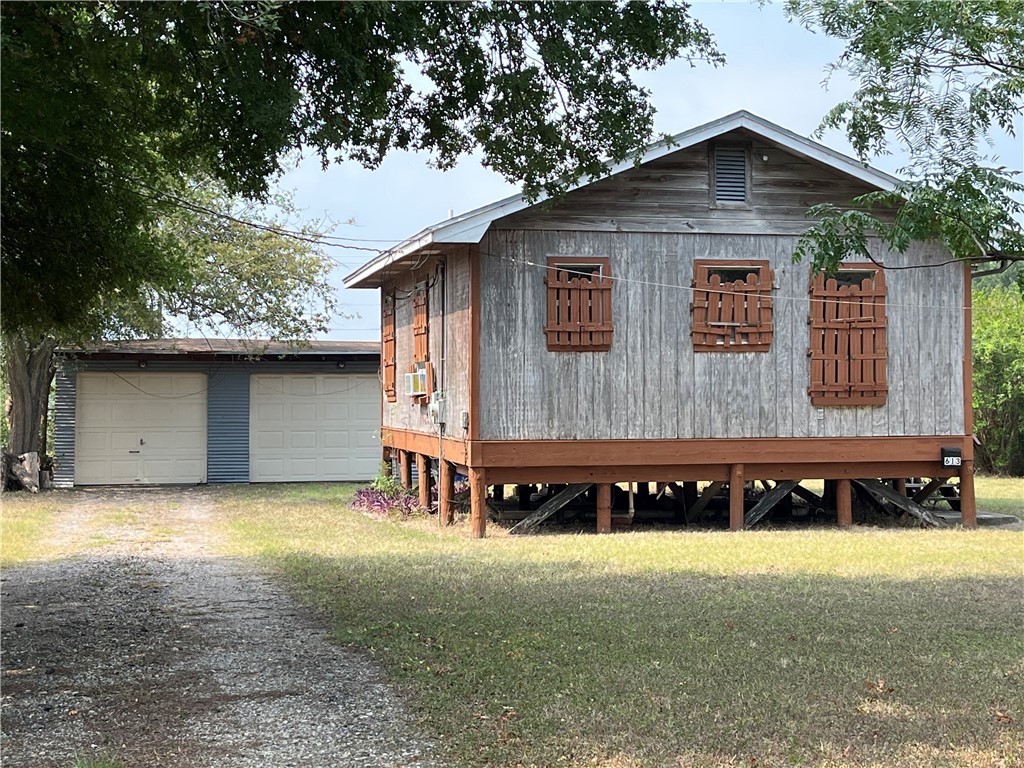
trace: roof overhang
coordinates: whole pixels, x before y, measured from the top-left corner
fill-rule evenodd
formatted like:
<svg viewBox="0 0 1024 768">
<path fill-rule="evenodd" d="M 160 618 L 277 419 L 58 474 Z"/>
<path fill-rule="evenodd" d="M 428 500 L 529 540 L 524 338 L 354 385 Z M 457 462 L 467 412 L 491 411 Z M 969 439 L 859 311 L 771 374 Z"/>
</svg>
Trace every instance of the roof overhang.
<svg viewBox="0 0 1024 768">
<path fill-rule="evenodd" d="M 741 110 L 651 145 L 639 159 L 608 166 L 608 177 L 738 129 L 744 129 L 776 144 L 795 155 L 826 166 L 883 191 L 891 191 L 901 183 L 899 179 L 746 111 Z M 345 288 L 379 288 L 384 274 L 390 267 L 399 265 L 412 257 L 421 257 L 429 246 L 437 246 L 437 252 L 442 253 L 457 245 L 469 245 L 479 243 L 492 223 L 499 219 L 543 202 L 548 198 L 544 196 L 530 202 L 520 193 L 431 226 L 384 252 L 344 278 Z M 571 187 L 569 191 L 581 188 L 598 179 L 590 178 Z"/>
<path fill-rule="evenodd" d="M 68 347 L 57 351 L 65 357 L 81 360 L 274 360 L 340 361 L 377 360 L 380 354 L 380 343 L 359 341 L 311 341 L 296 343 L 267 340 L 225 339 L 221 338 L 203 339 L 169 338 L 157 339 L 115 341 L 75 348 Z"/>
</svg>

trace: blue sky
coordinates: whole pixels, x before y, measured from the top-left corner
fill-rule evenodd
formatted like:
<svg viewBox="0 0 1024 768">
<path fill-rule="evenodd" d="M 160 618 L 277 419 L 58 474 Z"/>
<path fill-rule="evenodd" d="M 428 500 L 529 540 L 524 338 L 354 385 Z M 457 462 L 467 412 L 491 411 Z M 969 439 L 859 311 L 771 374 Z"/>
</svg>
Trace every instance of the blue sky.
<svg viewBox="0 0 1024 768">
<path fill-rule="evenodd" d="M 640 74 L 639 81 L 650 90 L 658 112 L 655 127 L 658 133 L 674 134 L 743 108 L 802 135 L 811 135 L 828 109 L 852 93 L 853 85 L 839 73 L 824 87 L 826 68 L 842 51 L 841 44 L 787 21 L 779 5 L 760 7 L 745 0 L 734 2 L 695 2 L 691 11 L 713 34 L 728 63 L 719 68 L 675 62 L 655 72 Z M 429 156 L 395 152 L 377 169 L 371 172 L 353 164 L 336 165 L 322 172 L 317 159 L 303 161 L 280 180 L 279 188 L 293 191 L 295 201 L 309 220 L 327 217 L 338 223 L 334 236 L 369 240 L 358 245 L 383 249 L 454 213 L 462 213 L 519 191 L 480 165 L 478 158 L 468 156 L 454 169 L 444 173 L 429 167 Z M 325 338 L 359 340 L 379 339 L 378 291 L 341 289 L 342 278 L 373 255 L 368 253 L 331 248 L 327 252 L 339 262 L 333 280 L 338 287 L 342 311 L 352 317 L 336 318 Z M 1006 166 L 1024 170 L 1024 150 L 1019 129 L 1017 138 L 999 137 L 992 152 Z M 893 156 L 873 159 L 872 165 L 895 174 L 903 161 Z M 853 153 L 840 133 L 827 134 L 823 142 L 840 152 Z"/>
</svg>

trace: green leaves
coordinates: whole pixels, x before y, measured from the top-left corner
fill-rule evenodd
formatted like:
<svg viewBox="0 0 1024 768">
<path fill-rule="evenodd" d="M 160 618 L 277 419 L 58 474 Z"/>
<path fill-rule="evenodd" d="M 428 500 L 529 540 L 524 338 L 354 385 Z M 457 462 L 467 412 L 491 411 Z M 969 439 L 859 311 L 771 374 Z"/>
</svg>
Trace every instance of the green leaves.
<svg viewBox="0 0 1024 768">
<path fill-rule="evenodd" d="M 844 128 L 861 157 L 884 153 L 891 138 L 913 150 L 970 160 L 993 125 L 1012 132 L 1024 91 L 1024 5 L 1017 0 L 933 0 L 929 2 L 874 2 L 867 0 L 789 0 L 788 12 L 806 26 L 847 41 L 846 49 L 832 70 L 847 70 L 860 84 L 852 99 L 835 107 L 826 117 L 822 127 Z"/>
<path fill-rule="evenodd" d="M 905 174 L 912 180 L 896 193 L 864 195 L 853 202 L 867 211 L 895 207 L 895 217 L 817 208 L 810 215 L 822 217 L 803 238 L 794 257 L 811 259 L 816 268 L 833 269 L 844 256 L 861 255 L 865 237 L 876 232 L 890 248 L 903 252 L 912 240 L 940 239 L 954 257 L 972 261 L 1024 259 L 1024 191 L 1017 172 L 998 166 L 983 156 L 984 147 L 994 129 L 1012 133 L 1024 106 L 1024 3 L 1019 0 L 933 0 L 929 2 L 877 2 L 873 0 L 788 0 L 788 13 L 807 27 L 846 40 L 847 47 L 831 70 L 844 70 L 860 83 L 852 98 L 835 106 L 824 118 L 818 132 L 831 128 L 843 129 L 861 158 L 888 153 L 894 143 L 911 158 Z"/>
<path fill-rule="evenodd" d="M 288 198 L 277 198 L 274 211 L 243 202 L 229 195 L 223 185 L 208 181 L 194 184 L 182 192 L 179 205 L 162 220 L 160 228 L 168 248 L 178 254 L 181 268 L 169 283 L 152 286 L 158 302 L 169 318 L 187 321 L 192 327 L 216 334 L 226 327 L 229 333 L 242 337 L 304 339 L 326 332 L 338 305 L 329 278 L 333 263 L 315 244 L 324 233 L 309 224 L 299 230 L 290 229 L 287 221 L 298 215 Z"/>
<path fill-rule="evenodd" d="M 973 301 L 973 364 L 975 429 L 980 442 L 977 454 L 977 465 L 980 470 L 1018 475 L 1024 474 L 1024 294 L 1015 287 L 976 290 Z"/>
<path fill-rule="evenodd" d="M 468 153 L 479 149 L 483 162 L 533 195 L 559 193 L 583 177 L 604 173 L 603 158 L 620 161 L 641 150 L 652 132 L 653 108 L 631 74 L 677 57 L 721 63 L 707 31 L 689 17 L 687 5 L 659 0 L 651 3 L 413 2 L 300 3 L 296 2 L 10 3 L 2 6 L 2 195 L 4 327 L 61 330 L 83 323 L 114 293 L 136 296 L 156 284 L 169 285 L 180 278 L 181 266 L 165 248 L 158 224 L 174 206 L 165 193 L 186 178 L 210 177 L 228 193 L 263 200 L 286 152 L 302 148 L 328 162 L 351 161 L 373 168 L 394 148 L 428 151 L 438 167 L 447 168 Z"/>
<path fill-rule="evenodd" d="M 1020 199 L 1024 186 L 1004 170 L 972 165 L 951 176 L 938 175 L 920 182 L 905 184 L 893 192 L 874 192 L 853 199 L 854 210 L 843 210 L 831 205 L 819 205 L 809 209 L 808 215 L 819 219 L 801 238 L 794 253 L 794 261 L 808 260 L 817 270 L 833 271 L 844 258 L 868 258 L 867 239 L 876 235 L 892 251 L 905 252 L 912 242 L 936 240 L 942 243 L 954 258 L 977 262 L 1024 260 L 1024 231 L 1021 226 L 1024 209 Z"/>
</svg>

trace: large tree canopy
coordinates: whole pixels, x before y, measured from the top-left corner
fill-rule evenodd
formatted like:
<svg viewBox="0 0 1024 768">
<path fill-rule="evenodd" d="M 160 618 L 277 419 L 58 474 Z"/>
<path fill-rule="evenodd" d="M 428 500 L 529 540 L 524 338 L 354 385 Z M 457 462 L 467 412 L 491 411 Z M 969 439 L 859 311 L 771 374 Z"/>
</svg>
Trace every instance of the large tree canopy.
<svg viewBox="0 0 1024 768">
<path fill-rule="evenodd" d="M 879 0 L 789 0 L 788 12 L 808 27 L 845 41 L 846 47 L 833 69 L 847 72 L 858 84 L 854 95 L 828 112 L 821 128 L 842 128 L 863 160 L 898 149 L 910 157 L 904 174 L 911 180 L 894 193 L 873 193 L 857 200 L 865 209 L 846 212 L 826 205 L 811 211 L 822 218 L 803 241 L 797 255 L 812 259 L 818 267 L 832 268 L 846 255 L 866 256 L 865 237 L 876 232 L 894 249 L 903 250 L 913 240 L 940 239 L 955 257 L 974 262 L 1024 260 L 1024 192 L 1018 174 L 987 154 L 988 143 L 995 129 L 1013 133 L 1024 107 L 1024 3 L 1019 0 L 932 0 L 928 2 L 886 2 Z M 893 207 L 895 214 L 879 217 L 868 211 Z"/>
<path fill-rule="evenodd" d="M 147 3 L 31 3 L 2 5 L 2 191 L 4 328 L 50 331 L 76 327 L 106 294 L 138 292 L 146 284 L 174 285 L 182 273 L 178 255 L 166 248 L 158 221 L 175 202 L 166 196 L 166 180 L 201 174 L 215 176 L 233 193 L 264 196 L 286 150 L 306 149 L 324 161 L 351 160 L 372 168 L 393 149 L 425 150 L 442 169 L 476 148 L 486 164 L 532 193 L 555 193 L 584 176 L 602 172 L 602 159 L 622 160 L 639 150 L 651 136 L 653 109 L 631 74 L 680 56 L 720 61 L 708 34 L 679 3 L 181 2 Z"/>
<path fill-rule="evenodd" d="M 73 348 L 101 338 L 118 339 L 142 336 L 160 337 L 175 325 L 187 324 L 190 331 L 218 335 L 225 330 L 246 337 L 282 337 L 304 339 L 324 331 L 336 309 L 336 297 L 329 280 L 332 263 L 315 245 L 324 234 L 310 225 L 293 230 L 296 212 L 287 197 L 276 196 L 273 208 L 265 208 L 229 195 L 221 184 L 208 180 L 180 184 L 174 207 L 168 207 L 157 220 L 158 255 L 174 267 L 165 274 L 140 275 L 132 290 L 116 290 L 98 295 L 75 326 L 47 331 L 5 328 L 3 335 L 3 381 L 7 395 L 5 444 L 13 453 L 45 452 L 45 429 L 49 389 L 54 374 L 53 355 L 58 344 Z"/>
</svg>

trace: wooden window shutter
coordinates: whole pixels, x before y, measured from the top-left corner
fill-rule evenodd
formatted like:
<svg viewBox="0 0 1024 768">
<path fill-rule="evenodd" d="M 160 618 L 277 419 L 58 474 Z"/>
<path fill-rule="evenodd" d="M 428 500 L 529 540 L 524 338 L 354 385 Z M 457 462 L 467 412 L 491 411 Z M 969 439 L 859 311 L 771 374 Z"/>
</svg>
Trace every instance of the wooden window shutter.
<svg viewBox="0 0 1024 768">
<path fill-rule="evenodd" d="M 385 294 L 382 299 L 382 367 L 383 387 L 387 401 L 392 402 L 397 401 L 396 382 L 396 357 L 395 334 L 395 305 L 394 296 Z"/>
<path fill-rule="evenodd" d="M 844 406 L 883 405 L 887 397 L 887 322 L 885 306 L 886 289 L 884 272 L 877 264 L 843 264 L 837 276 L 816 275 L 812 279 L 809 325 L 810 339 L 811 384 L 809 390 L 811 404 L 819 406 Z"/>
<path fill-rule="evenodd" d="M 545 328 L 548 351 L 608 351 L 611 346 L 613 333 L 612 310 L 612 283 L 609 260 L 605 258 L 564 257 L 549 258 L 546 277 L 547 295 L 547 321 Z"/>
<path fill-rule="evenodd" d="M 716 202 L 747 203 L 747 151 L 744 147 L 730 146 L 714 146 L 714 198 Z"/>
<path fill-rule="evenodd" d="M 765 352 L 770 349 L 773 333 L 773 311 L 772 290 L 774 276 L 768 261 L 695 260 L 694 265 L 692 316 L 691 334 L 695 351 Z"/>
<path fill-rule="evenodd" d="M 413 303 L 414 361 L 423 362 L 429 360 L 429 347 L 428 328 L 429 324 L 428 301 L 428 289 L 426 283 L 421 283 L 414 288 Z"/>
</svg>

